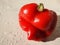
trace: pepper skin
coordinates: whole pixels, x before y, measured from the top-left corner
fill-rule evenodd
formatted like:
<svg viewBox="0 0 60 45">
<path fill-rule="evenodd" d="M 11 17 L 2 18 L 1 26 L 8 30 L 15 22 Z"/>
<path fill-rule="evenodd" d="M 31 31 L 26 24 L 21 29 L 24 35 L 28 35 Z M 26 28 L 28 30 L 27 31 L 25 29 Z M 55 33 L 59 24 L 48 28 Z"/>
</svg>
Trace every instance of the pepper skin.
<svg viewBox="0 0 60 45">
<path fill-rule="evenodd" d="M 38 5 L 35 3 L 29 3 L 31 4 L 27 4 L 22 7 L 21 8 L 19 14 L 19 23 L 22 29 L 26 32 L 27 32 L 28 38 L 28 40 L 33 40 L 40 41 L 41 39 L 41 41 L 46 39 L 47 37 L 51 35 L 56 26 L 57 20 L 57 14 L 53 11 L 45 8 L 41 11 L 40 11 L 36 8 L 38 8 Z"/>
</svg>

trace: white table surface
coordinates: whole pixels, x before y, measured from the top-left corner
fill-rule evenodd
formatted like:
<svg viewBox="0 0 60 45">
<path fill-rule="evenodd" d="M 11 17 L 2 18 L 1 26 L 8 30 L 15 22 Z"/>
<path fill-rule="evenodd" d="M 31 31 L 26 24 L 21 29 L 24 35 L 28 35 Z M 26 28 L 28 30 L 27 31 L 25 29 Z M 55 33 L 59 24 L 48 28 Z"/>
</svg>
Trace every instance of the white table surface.
<svg viewBox="0 0 60 45">
<path fill-rule="evenodd" d="M 60 3 L 60 0 L 0 0 L 0 45 L 60 45 L 60 19 L 59 21 L 60 15 L 60 5 L 59 7 Z M 27 37 L 26 32 L 22 31 L 22 30 L 19 25 L 18 18 L 19 9 L 25 4 L 30 3 L 31 3 L 34 2 L 38 4 L 41 2 L 44 3 L 46 9 L 47 8 L 53 10 L 57 13 L 58 17 L 57 25 L 55 30 L 51 36 L 50 36 L 46 42 L 43 42 L 39 41 L 41 42 L 27 40 Z"/>
</svg>

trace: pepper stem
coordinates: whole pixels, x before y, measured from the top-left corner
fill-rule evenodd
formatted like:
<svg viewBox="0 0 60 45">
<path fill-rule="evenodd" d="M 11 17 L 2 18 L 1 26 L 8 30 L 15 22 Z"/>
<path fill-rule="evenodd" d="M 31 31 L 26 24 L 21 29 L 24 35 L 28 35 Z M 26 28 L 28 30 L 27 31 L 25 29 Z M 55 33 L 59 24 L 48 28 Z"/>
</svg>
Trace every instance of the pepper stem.
<svg viewBox="0 0 60 45">
<path fill-rule="evenodd" d="M 42 12 L 44 10 L 44 6 L 43 3 L 40 3 L 38 6 L 38 11 Z"/>
</svg>

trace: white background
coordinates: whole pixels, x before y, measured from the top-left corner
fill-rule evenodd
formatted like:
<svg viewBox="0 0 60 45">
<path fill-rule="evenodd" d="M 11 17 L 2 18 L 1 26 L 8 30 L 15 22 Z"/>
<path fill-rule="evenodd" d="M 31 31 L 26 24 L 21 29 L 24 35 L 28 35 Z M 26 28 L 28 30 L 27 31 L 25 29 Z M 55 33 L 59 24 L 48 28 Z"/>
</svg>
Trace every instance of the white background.
<svg viewBox="0 0 60 45">
<path fill-rule="evenodd" d="M 60 0 L 0 0 L 0 45 L 60 45 L 60 19 L 59 21 L 60 15 Z M 22 31 L 22 30 L 19 25 L 18 18 L 19 9 L 25 4 L 30 3 L 31 3 L 34 2 L 38 4 L 41 2 L 44 3 L 45 8 L 47 8 L 53 10 L 57 13 L 58 17 L 57 25 L 55 30 L 52 35 L 48 38 L 46 42 L 43 42 L 39 41 L 41 42 L 27 40 L 27 37 L 26 32 Z"/>
</svg>

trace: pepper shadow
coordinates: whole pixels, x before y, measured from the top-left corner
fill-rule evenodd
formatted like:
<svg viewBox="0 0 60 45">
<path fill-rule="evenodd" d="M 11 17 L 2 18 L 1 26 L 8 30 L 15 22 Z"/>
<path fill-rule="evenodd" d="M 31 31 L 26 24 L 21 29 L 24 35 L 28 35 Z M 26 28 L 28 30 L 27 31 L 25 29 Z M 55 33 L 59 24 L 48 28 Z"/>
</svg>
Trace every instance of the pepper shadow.
<svg viewBox="0 0 60 45">
<path fill-rule="evenodd" d="M 55 29 L 53 33 L 44 41 L 43 42 L 53 41 L 54 40 L 58 38 L 60 38 L 60 15 L 58 15 L 57 18 L 57 24 Z"/>
</svg>

